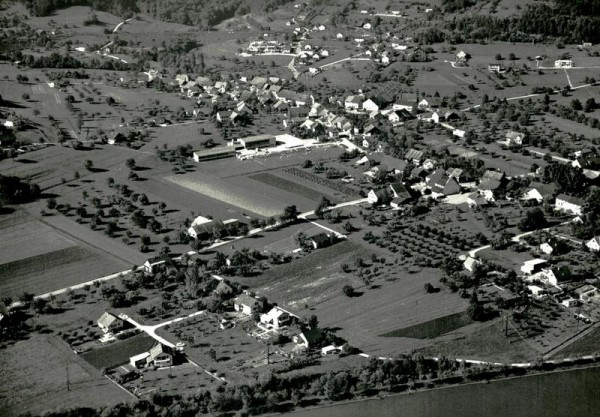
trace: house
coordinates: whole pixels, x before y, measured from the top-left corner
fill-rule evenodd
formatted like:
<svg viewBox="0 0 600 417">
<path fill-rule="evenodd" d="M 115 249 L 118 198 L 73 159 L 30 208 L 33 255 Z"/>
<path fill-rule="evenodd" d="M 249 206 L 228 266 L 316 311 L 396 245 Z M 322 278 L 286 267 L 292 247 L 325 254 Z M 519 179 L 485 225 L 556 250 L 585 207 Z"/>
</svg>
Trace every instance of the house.
<svg viewBox="0 0 600 417">
<path fill-rule="evenodd" d="M 543 253 L 549 255 L 558 255 L 566 253 L 569 249 L 568 245 L 563 241 L 559 239 L 550 239 L 539 246 L 539 250 Z"/>
<path fill-rule="evenodd" d="M 383 55 L 380 60 L 381 64 L 385 65 L 389 65 L 390 63 L 390 57 L 387 55 Z"/>
<path fill-rule="evenodd" d="M 238 219 L 230 219 L 222 221 L 218 219 L 216 220 L 211 220 L 207 222 L 196 224 L 192 224 L 187 231 L 190 236 L 195 239 L 204 239 L 217 238 L 230 235 L 229 229 L 236 226 L 240 223 Z"/>
<path fill-rule="evenodd" d="M 437 97 L 427 97 L 429 98 L 424 98 L 420 101 L 418 103 L 418 107 L 421 111 L 422 110 L 433 108 L 437 108 L 441 106 L 442 102 L 441 98 Z"/>
<path fill-rule="evenodd" d="M 263 302 L 247 294 L 241 294 L 233 300 L 234 310 L 250 316 L 254 314 L 256 311 L 260 312 L 263 308 Z"/>
<path fill-rule="evenodd" d="M 314 346 L 322 337 L 322 331 L 318 328 L 309 328 L 311 329 L 306 329 L 302 331 L 296 335 L 294 335 L 292 339 L 294 343 L 304 348 L 310 348 Z"/>
<path fill-rule="evenodd" d="M 477 207 L 481 207 L 489 205 L 489 201 L 482 195 L 477 193 L 469 193 L 467 197 L 467 204 L 472 208 Z"/>
<path fill-rule="evenodd" d="M 370 137 L 374 135 L 377 135 L 381 133 L 381 129 L 380 129 L 376 126 L 372 124 L 369 124 L 365 126 L 363 130 L 363 135 L 366 137 Z"/>
<path fill-rule="evenodd" d="M 338 354 L 342 352 L 342 351 L 341 347 L 339 347 L 332 345 L 331 345 L 321 348 L 321 355 L 324 356 Z"/>
<path fill-rule="evenodd" d="M 461 181 L 461 180 L 463 177 L 463 169 L 457 168 L 448 168 L 446 171 L 446 175 L 447 175 L 450 177 L 454 177 L 457 181 Z"/>
<path fill-rule="evenodd" d="M 575 299 L 571 297 L 568 297 L 561 301 L 561 303 L 563 306 L 568 308 L 575 307 L 578 305 L 578 301 Z"/>
<path fill-rule="evenodd" d="M 101 330 L 105 333 L 115 333 L 122 330 L 126 327 L 126 323 L 121 319 L 115 315 L 105 311 L 97 321 L 97 323 Z"/>
<path fill-rule="evenodd" d="M 556 60 L 554 64 L 555 68 L 572 68 L 574 64 L 572 59 L 558 59 L 560 60 Z"/>
<path fill-rule="evenodd" d="M 130 357 L 129 362 L 130 366 L 131 366 L 137 369 L 144 368 L 148 363 L 148 358 L 150 357 L 150 353 L 147 351 Z"/>
<path fill-rule="evenodd" d="M 336 38 L 338 40 L 342 40 L 344 39 L 344 35 L 341 33 L 337 33 Z"/>
<path fill-rule="evenodd" d="M 488 66 L 488 70 L 490 73 L 494 73 L 501 74 L 506 72 L 506 68 L 503 64 L 497 63 L 493 63 L 495 64 L 489 64 Z"/>
<path fill-rule="evenodd" d="M 151 364 L 157 367 L 168 367 L 172 366 L 173 362 L 173 357 L 169 347 L 164 346 L 162 343 L 157 343 L 154 347 L 150 349 L 149 354 L 147 358 L 148 364 Z"/>
<path fill-rule="evenodd" d="M 395 182 L 389 185 L 393 197 L 390 205 L 395 208 L 399 208 L 402 205 L 408 203 L 413 200 L 415 196 L 410 188 L 405 186 L 402 182 Z"/>
<path fill-rule="evenodd" d="M 362 104 L 364 102 L 363 101 L 362 97 L 358 96 L 351 95 L 346 98 L 344 102 L 344 107 L 347 109 L 354 110 L 358 110 Z"/>
<path fill-rule="evenodd" d="M 405 155 L 404 159 L 408 161 L 410 161 L 416 165 L 420 165 L 421 160 L 422 160 L 424 155 L 423 151 L 417 150 L 412 148 L 410 149 L 409 149 Z"/>
<path fill-rule="evenodd" d="M 391 200 L 391 196 L 389 192 L 387 190 L 381 189 L 377 189 L 379 190 L 371 189 L 367 195 L 367 201 L 371 204 L 385 204 Z"/>
<path fill-rule="evenodd" d="M 520 270 L 523 274 L 530 275 L 541 271 L 543 267 L 547 265 L 548 263 L 546 260 L 542 259 L 532 259 L 534 260 L 525 261 L 521 267 L 520 266 Z"/>
<path fill-rule="evenodd" d="M 507 145 L 516 145 L 520 146 L 523 144 L 524 134 L 519 132 L 513 131 L 511 130 L 506 133 L 505 138 Z"/>
<path fill-rule="evenodd" d="M 224 281 L 220 281 L 216 288 L 213 291 L 214 294 L 223 298 L 225 298 L 233 294 L 234 292 L 233 288 L 228 284 Z"/>
<path fill-rule="evenodd" d="M 163 265 L 167 261 L 162 257 L 154 257 L 146 260 L 146 261 L 143 265 L 143 270 L 145 274 L 150 275 L 151 275 L 157 272 L 159 266 Z"/>
<path fill-rule="evenodd" d="M 570 280 L 572 276 L 570 269 L 566 266 L 562 266 L 560 267 L 554 267 L 543 270 L 543 274 L 550 284 L 556 287 L 560 284 Z"/>
<path fill-rule="evenodd" d="M 543 201 L 543 195 L 535 188 L 530 188 L 525 192 L 521 198 L 522 202 L 523 201 L 535 200 L 540 205 Z"/>
<path fill-rule="evenodd" d="M 536 285 L 528 285 L 527 288 L 535 298 L 539 299 L 543 298 L 547 295 L 547 291 L 543 288 Z"/>
<path fill-rule="evenodd" d="M 260 322 L 264 325 L 277 329 L 289 325 L 291 322 L 291 317 L 289 313 L 282 309 L 278 307 L 273 307 L 268 313 L 262 314 L 260 318 Z"/>
<path fill-rule="evenodd" d="M 406 110 L 410 112 L 414 112 L 417 108 L 417 104 L 418 104 L 416 99 L 401 99 L 393 104 L 392 107 L 393 110 Z"/>
<path fill-rule="evenodd" d="M 362 109 L 369 112 L 377 111 L 379 110 L 379 106 L 372 100 L 370 99 L 368 99 L 362 103 Z"/>
<path fill-rule="evenodd" d="M 444 112 L 444 117 L 445 121 L 449 122 L 452 121 L 456 121 L 460 120 L 460 115 L 456 112 L 451 110 Z"/>
<path fill-rule="evenodd" d="M 404 109 L 399 109 L 401 110 L 395 110 L 389 113 L 388 116 L 388 120 L 392 123 L 394 124 L 406 121 L 407 120 L 413 119 L 415 117 L 409 111 Z"/>
<path fill-rule="evenodd" d="M 238 143 L 240 143 L 246 150 L 257 149 L 272 147 L 276 145 L 276 141 L 275 136 L 271 135 L 264 134 L 262 135 L 251 136 L 239 139 L 238 138 Z"/>
<path fill-rule="evenodd" d="M 585 243 L 586 246 L 590 251 L 595 252 L 600 252 L 600 236 L 596 236 Z"/>
<path fill-rule="evenodd" d="M 466 260 L 464 261 L 463 265 L 465 269 L 472 273 L 476 270 L 479 265 L 481 265 L 481 261 L 480 261 L 473 257 L 469 256 L 468 256 Z"/>
<path fill-rule="evenodd" d="M 216 115 L 216 120 L 221 123 L 223 123 L 232 122 L 231 117 L 234 112 L 232 111 L 218 111 Z"/>
<path fill-rule="evenodd" d="M 580 301 L 585 303 L 594 301 L 598 301 L 600 298 L 600 291 L 596 287 L 592 285 L 587 284 L 573 291 L 578 296 Z"/>
<path fill-rule="evenodd" d="M 459 64 L 466 64 L 470 57 L 470 55 L 463 50 L 461 50 L 455 55 L 456 63 Z"/>
<path fill-rule="evenodd" d="M 370 23 L 365 23 L 362 27 L 364 28 L 362 29 L 371 30 L 372 28 L 372 24 Z"/>
<path fill-rule="evenodd" d="M 427 187 L 435 194 L 440 194 L 445 196 L 452 195 L 460 193 L 461 188 L 455 178 L 447 175 L 444 170 L 440 168 L 435 171 L 430 175 L 426 179 Z"/>
<path fill-rule="evenodd" d="M 129 364 L 128 364 L 117 367 L 115 370 L 113 376 L 117 383 L 122 384 L 137 379 L 140 375 L 135 368 Z"/>
<path fill-rule="evenodd" d="M 491 170 L 486 170 L 480 179 L 480 181 L 477 187 L 479 193 L 483 195 L 488 201 L 494 201 L 497 196 L 499 190 L 503 188 L 504 184 L 505 174 L 502 172 Z"/>
<path fill-rule="evenodd" d="M 312 246 L 315 249 L 317 249 L 329 246 L 332 244 L 332 236 L 329 234 L 324 233 L 320 233 L 308 238 L 307 239 L 307 240 Z"/>
<path fill-rule="evenodd" d="M 584 201 L 580 198 L 575 197 L 564 194 L 561 194 L 556 197 L 555 204 L 555 210 L 576 215 L 582 215 Z"/>
</svg>

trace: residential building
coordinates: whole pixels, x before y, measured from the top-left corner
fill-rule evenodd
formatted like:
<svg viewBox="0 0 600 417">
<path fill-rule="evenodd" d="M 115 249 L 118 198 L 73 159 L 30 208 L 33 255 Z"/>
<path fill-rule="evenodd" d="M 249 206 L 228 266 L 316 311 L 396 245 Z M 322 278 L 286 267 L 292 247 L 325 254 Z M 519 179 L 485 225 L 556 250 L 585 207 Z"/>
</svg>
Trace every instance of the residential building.
<svg viewBox="0 0 600 417">
<path fill-rule="evenodd" d="M 544 267 L 549 264 L 547 263 L 549 262 L 544 259 L 531 259 L 533 260 L 525 261 L 523 264 L 520 268 L 520 270 L 523 274 L 530 275 L 541 271 L 543 267 Z"/>
<path fill-rule="evenodd" d="M 101 330 L 105 333 L 115 333 L 123 330 L 126 326 L 125 322 L 117 316 L 113 314 L 105 311 L 97 321 L 97 323 Z"/>
<path fill-rule="evenodd" d="M 590 251 L 595 252 L 600 252 L 600 236 L 596 236 L 591 239 L 585 243 L 586 246 Z"/>
<path fill-rule="evenodd" d="M 289 313 L 282 309 L 278 307 L 273 307 L 268 313 L 262 314 L 260 318 L 260 322 L 264 325 L 277 329 L 281 328 L 290 324 L 291 322 L 291 317 Z"/>
<path fill-rule="evenodd" d="M 555 210 L 575 215 L 582 215 L 583 211 L 583 206 L 584 202 L 583 199 L 568 195 L 564 194 L 561 194 L 556 197 L 555 204 Z"/>
<path fill-rule="evenodd" d="M 506 133 L 505 138 L 507 145 L 517 145 L 519 146 L 523 144 L 524 134 L 519 132 L 513 131 L 511 130 Z"/>
<path fill-rule="evenodd" d="M 263 302 L 247 294 L 242 294 L 235 298 L 233 302 L 234 310 L 250 316 L 254 314 L 256 311 L 260 312 L 263 308 Z"/>
<path fill-rule="evenodd" d="M 308 242 L 312 245 L 314 249 L 317 249 L 329 246 L 332 244 L 332 236 L 329 234 L 324 233 L 320 233 L 308 238 L 307 237 Z"/>
<path fill-rule="evenodd" d="M 379 106 L 372 100 L 370 99 L 368 99 L 362 103 L 362 109 L 369 112 L 377 111 L 379 110 Z"/>
<path fill-rule="evenodd" d="M 573 291 L 578 296 L 580 301 L 585 303 L 592 302 L 600 300 L 600 291 L 596 287 L 592 285 L 587 284 Z"/>
<path fill-rule="evenodd" d="M 572 59 L 558 59 L 560 60 L 556 60 L 554 64 L 555 68 L 571 68 L 574 66 L 573 61 Z"/>
<path fill-rule="evenodd" d="M 358 110 L 362 104 L 364 100 L 361 96 L 357 96 L 351 95 L 346 98 L 344 102 L 344 106 L 346 109 L 353 110 Z"/>
</svg>

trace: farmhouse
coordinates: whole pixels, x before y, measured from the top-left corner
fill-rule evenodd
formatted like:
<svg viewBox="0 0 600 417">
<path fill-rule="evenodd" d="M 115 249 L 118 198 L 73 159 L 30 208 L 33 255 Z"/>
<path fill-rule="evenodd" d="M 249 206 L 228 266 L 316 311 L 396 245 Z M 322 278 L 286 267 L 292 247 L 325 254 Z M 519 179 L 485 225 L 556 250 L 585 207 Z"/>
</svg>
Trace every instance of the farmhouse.
<svg viewBox="0 0 600 417">
<path fill-rule="evenodd" d="M 392 193 L 393 198 L 391 202 L 391 207 L 398 208 L 399 206 L 407 203 L 414 199 L 414 196 L 411 189 L 407 187 L 401 182 L 395 182 L 390 185 L 390 189 Z"/>
<path fill-rule="evenodd" d="M 235 225 L 240 222 L 236 219 L 229 219 L 224 221 L 218 220 L 211 220 L 207 222 L 203 222 L 196 224 L 192 224 L 187 231 L 190 237 L 194 239 L 205 239 L 212 238 L 221 237 L 229 235 L 229 227 Z"/>
<path fill-rule="evenodd" d="M 242 313 L 248 315 L 252 315 L 256 311 L 261 311 L 263 307 L 263 302 L 247 294 L 241 294 L 233 300 L 234 310 Z"/>
<path fill-rule="evenodd" d="M 101 317 L 97 320 L 97 324 L 104 333 L 114 333 L 124 329 L 126 326 L 125 322 L 115 315 L 108 312 L 104 312 Z"/>
<path fill-rule="evenodd" d="M 455 55 L 456 63 L 459 64 L 466 64 L 470 57 L 470 55 L 464 51 L 462 50 L 461 50 Z"/>
<path fill-rule="evenodd" d="M 470 256 L 469 255 L 465 261 L 464 261 L 463 265 L 465 269 L 472 273 L 476 270 L 479 265 L 481 265 L 481 261 L 477 260 L 477 259 Z"/>
<path fill-rule="evenodd" d="M 395 123 L 404 122 L 404 121 L 412 119 L 413 117 L 412 113 L 404 109 L 400 109 L 402 110 L 395 110 L 389 113 L 388 118 L 389 121 L 395 124 Z"/>
<path fill-rule="evenodd" d="M 568 251 L 568 247 L 562 240 L 556 239 L 551 239 L 539 245 L 539 250 L 543 253 L 549 255 L 555 255 L 562 254 Z"/>
<path fill-rule="evenodd" d="M 435 194 L 441 194 L 446 196 L 460 193 L 461 188 L 455 178 L 447 175 L 444 170 L 440 168 L 426 178 L 427 187 Z"/>
<path fill-rule="evenodd" d="M 481 207 L 489 205 L 489 201 L 482 195 L 474 192 L 467 195 L 467 204 L 472 208 L 477 207 Z"/>
<path fill-rule="evenodd" d="M 402 100 L 402 99 L 392 105 L 392 109 L 395 110 L 406 110 L 410 112 L 412 112 L 416 110 L 418 104 L 416 99 L 406 99 Z"/>
<path fill-rule="evenodd" d="M 595 237 L 586 242 L 585 244 L 588 249 L 593 252 L 600 252 L 600 236 L 595 236 Z"/>
<path fill-rule="evenodd" d="M 566 266 L 562 266 L 560 267 L 554 267 L 543 270 L 543 274 L 550 284 L 556 287 L 560 284 L 570 280 L 572 276 L 570 269 Z"/>
<path fill-rule="evenodd" d="M 427 98 L 423 98 L 418 104 L 418 108 L 422 110 L 433 108 L 437 108 L 441 106 L 442 102 L 441 98 L 437 97 L 429 97 Z"/>
<path fill-rule="evenodd" d="M 287 312 L 282 309 L 278 307 L 273 307 L 267 314 L 262 314 L 260 318 L 260 322 L 264 325 L 277 329 L 281 328 L 291 323 L 291 316 Z"/>
<path fill-rule="evenodd" d="M 238 143 L 244 146 L 244 148 L 248 150 L 255 149 L 259 149 L 263 148 L 272 147 L 276 145 L 276 141 L 275 136 L 263 134 L 264 135 L 259 135 L 242 138 L 238 139 Z"/>
<path fill-rule="evenodd" d="M 371 189 L 367 195 L 367 201 L 371 204 L 385 204 L 390 201 L 391 197 L 387 190 L 381 189 L 377 189 L 379 190 Z"/>
<path fill-rule="evenodd" d="M 524 263 L 520 268 L 520 269 L 523 274 L 530 275 L 535 273 L 541 271 L 543 267 L 547 265 L 548 263 L 546 260 L 542 259 L 531 259 L 533 260 L 525 261 Z"/>
<path fill-rule="evenodd" d="M 521 200 L 525 201 L 534 200 L 539 204 L 543 202 L 543 195 L 535 188 L 531 188 L 525 192 L 521 198 Z"/>
<path fill-rule="evenodd" d="M 479 184 L 477 188 L 480 194 L 484 196 L 488 201 L 494 201 L 497 196 L 498 192 L 503 186 L 503 182 L 505 175 L 504 173 L 492 170 L 487 170 L 482 176 Z"/>
<path fill-rule="evenodd" d="M 581 215 L 583 210 L 583 199 L 575 197 L 564 194 L 561 194 L 556 197 L 555 204 L 555 210 L 576 215 Z"/>
<path fill-rule="evenodd" d="M 200 162 L 219 159 L 233 157 L 236 155 L 236 149 L 232 146 L 223 146 L 210 149 L 194 151 L 193 154 L 193 158 L 195 162 Z"/>
</svg>

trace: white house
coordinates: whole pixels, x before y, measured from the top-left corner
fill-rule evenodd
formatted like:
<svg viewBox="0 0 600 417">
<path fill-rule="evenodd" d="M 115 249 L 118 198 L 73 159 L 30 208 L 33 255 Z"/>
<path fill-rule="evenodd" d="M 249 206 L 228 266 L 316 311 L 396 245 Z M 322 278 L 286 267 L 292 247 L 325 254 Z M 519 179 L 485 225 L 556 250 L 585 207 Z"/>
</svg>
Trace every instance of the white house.
<svg viewBox="0 0 600 417">
<path fill-rule="evenodd" d="M 543 196 L 536 188 L 532 188 L 525 192 L 521 198 L 522 201 L 535 200 L 539 203 L 543 203 Z"/>
<path fill-rule="evenodd" d="M 372 27 L 371 23 L 366 23 L 363 25 L 363 29 L 370 30 L 372 29 Z"/>
<path fill-rule="evenodd" d="M 555 204 L 555 210 L 576 215 L 581 215 L 583 211 L 583 199 L 575 197 L 564 194 L 561 194 L 556 197 Z"/>
<path fill-rule="evenodd" d="M 363 99 L 359 96 L 351 96 L 353 95 L 346 97 L 344 104 L 344 108 L 349 109 L 358 110 L 363 102 Z"/>
<path fill-rule="evenodd" d="M 481 261 L 478 260 L 470 256 L 468 256 L 466 260 L 465 260 L 463 264 L 464 268 L 468 270 L 469 272 L 473 273 L 480 264 L 481 266 Z"/>
<path fill-rule="evenodd" d="M 100 318 L 98 319 L 97 323 L 101 330 L 105 333 L 113 333 L 123 329 L 125 325 L 125 322 L 115 315 L 108 312 L 104 312 Z"/>
<path fill-rule="evenodd" d="M 596 236 L 588 241 L 587 243 L 586 241 L 586 246 L 590 251 L 595 252 L 600 252 L 600 236 Z"/>
<path fill-rule="evenodd" d="M 362 103 L 362 109 L 370 112 L 377 111 L 379 110 L 379 106 L 373 101 L 370 99 L 368 99 Z"/>
<path fill-rule="evenodd" d="M 262 303 L 255 298 L 247 294 L 241 294 L 233 300 L 234 310 L 250 316 L 256 311 L 260 311 L 262 307 Z"/>
<path fill-rule="evenodd" d="M 260 322 L 264 325 L 272 327 L 278 329 L 287 325 L 291 323 L 291 316 L 284 310 L 278 307 L 273 307 L 267 314 L 262 314 L 260 318 Z"/>
<path fill-rule="evenodd" d="M 381 57 L 381 63 L 384 65 L 389 65 L 390 61 L 390 60 L 389 56 L 385 55 Z"/>
<path fill-rule="evenodd" d="M 341 33 L 337 33 L 336 38 L 336 39 L 341 40 L 345 39 L 344 38 L 344 35 Z"/>
<path fill-rule="evenodd" d="M 556 60 L 554 64 L 555 68 L 572 68 L 573 66 L 573 60 L 571 59 L 558 59 L 560 60 Z"/>
<path fill-rule="evenodd" d="M 532 259 L 534 260 L 525 261 L 523 265 L 520 268 L 521 272 L 527 275 L 530 275 L 536 272 L 537 272 L 541 271 L 542 267 L 547 265 L 547 261 L 543 259 Z"/>
<path fill-rule="evenodd" d="M 535 298 L 540 299 L 546 296 L 547 295 L 547 291 L 543 288 L 536 285 L 528 285 L 527 287 L 528 289 L 532 294 Z"/>
</svg>

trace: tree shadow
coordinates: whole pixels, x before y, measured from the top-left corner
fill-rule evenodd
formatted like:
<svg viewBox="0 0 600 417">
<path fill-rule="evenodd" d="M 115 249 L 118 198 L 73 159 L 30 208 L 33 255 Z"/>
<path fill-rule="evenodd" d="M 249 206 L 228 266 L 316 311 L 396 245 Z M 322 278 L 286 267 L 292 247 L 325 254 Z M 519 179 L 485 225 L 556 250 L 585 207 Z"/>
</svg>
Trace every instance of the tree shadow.
<svg viewBox="0 0 600 417">
<path fill-rule="evenodd" d="M 10 100 L 2 100 L 4 101 L 0 102 L 0 107 L 15 108 L 20 109 L 24 109 L 28 107 L 17 103 Z"/>
<path fill-rule="evenodd" d="M 24 158 L 15 158 L 15 162 L 17 162 L 25 164 L 37 164 L 38 162 L 38 161 L 30 159 Z"/>
</svg>

